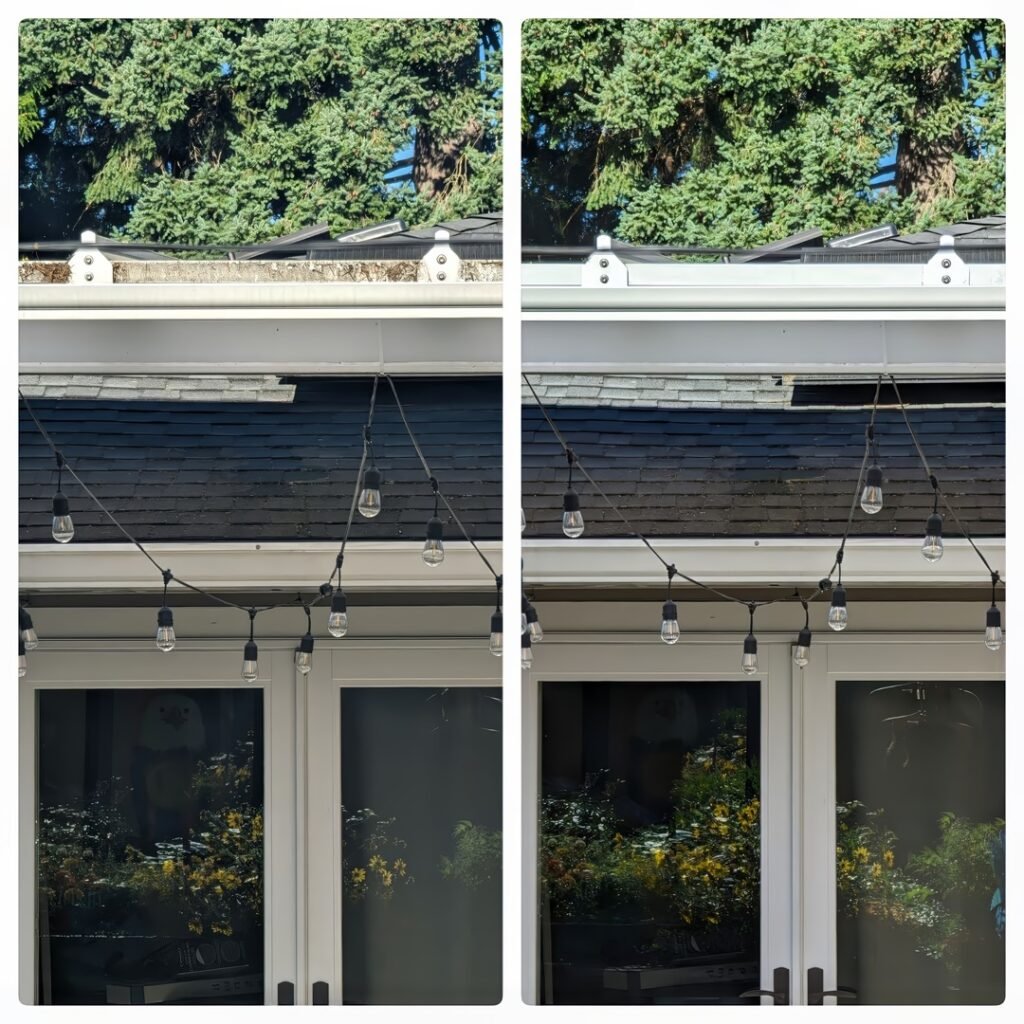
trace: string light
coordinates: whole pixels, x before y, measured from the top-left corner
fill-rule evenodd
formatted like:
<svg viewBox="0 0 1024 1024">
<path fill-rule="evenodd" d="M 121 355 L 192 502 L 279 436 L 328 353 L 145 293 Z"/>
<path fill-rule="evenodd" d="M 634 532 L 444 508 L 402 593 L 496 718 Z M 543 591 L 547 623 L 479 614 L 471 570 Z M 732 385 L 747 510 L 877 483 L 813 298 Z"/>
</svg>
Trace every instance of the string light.
<svg viewBox="0 0 1024 1024">
<path fill-rule="evenodd" d="M 328 631 L 332 637 L 341 638 L 345 636 L 348 629 L 347 598 L 344 591 L 340 588 L 332 594 L 330 611 L 327 621 Z"/>
<path fill-rule="evenodd" d="M 312 655 L 314 647 L 314 639 L 312 633 L 312 623 L 310 609 L 307 604 L 303 604 L 303 609 L 307 617 L 307 632 L 301 639 L 295 651 L 295 667 L 301 674 L 306 675 L 312 670 Z"/>
<path fill-rule="evenodd" d="M 805 623 L 799 634 L 793 655 L 794 664 L 803 669 L 809 662 L 812 636 L 809 624 L 809 603 L 797 593 L 797 596 L 801 603 L 805 612 Z"/>
<path fill-rule="evenodd" d="M 496 601 L 495 610 L 491 617 L 489 643 L 489 650 L 491 654 L 501 658 L 503 651 L 503 626 L 502 603 L 502 576 L 498 575 L 496 579 Z"/>
<path fill-rule="evenodd" d="M 539 620 L 539 616 L 533 604 L 526 598 L 524 593 L 523 599 L 524 611 L 524 617 L 526 625 L 532 644 L 542 642 L 544 637 L 543 629 Z"/>
<path fill-rule="evenodd" d="M 521 639 L 521 666 L 523 670 L 528 670 L 532 667 L 533 659 L 532 642 L 528 631 L 522 634 Z"/>
<path fill-rule="evenodd" d="M 443 543 L 443 525 L 438 515 L 438 483 L 435 477 L 431 476 L 430 481 L 434 497 L 434 507 L 433 514 L 427 523 L 425 541 L 421 556 L 428 566 L 437 566 L 443 562 L 445 555 Z"/>
<path fill-rule="evenodd" d="M 938 502 L 939 496 L 938 483 L 934 475 L 930 475 L 930 479 L 933 489 L 933 510 L 926 523 L 925 537 L 922 546 L 922 553 L 926 560 L 934 562 L 940 559 L 944 552 L 944 548 L 942 536 L 943 524 L 943 517 L 938 511 Z"/>
<path fill-rule="evenodd" d="M 364 447 L 364 460 L 369 457 L 370 465 L 362 474 L 362 484 L 358 500 L 358 511 L 365 518 L 374 518 L 380 514 L 382 508 L 381 489 L 382 476 L 376 467 L 370 424 L 364 427 L 363 435 Z M 376 393 L 376 382 L 375 380 L 374 397 Z"/>
<path fill-rule="evenodd" d="M 34 628 L 32 619 L 25 607 L 19 606 L 19 626 L 20 636 L 26 651 L 37 649 L 39 642 L 38 637 Z"/>
<path fill-rule="evenodd" d="M 27 675 L 27 668 L 26 647 L 23 639 L 19 635 L 18 648 L 18 673 L 19 679 Z"/>
<path fill-rule="evenodd" d="M 59 543 L 66 544 L 73 539 L 75 531 L 68 500 L 61 490 L 62 474 L 65 463 L 64 457 L 59 451 L 55 451 L 55 455 L 58 471 L 57 491 L 52 501 L 52 521 L 51 532 L 54 540 Z"/>
<path fill-rule="evenodd" d="M 580 506 L 579 496 L 573 488 L 573 467 L 577 460 L 574 451 L 566 446 L 565 453 L 568 465 L 568 476 L 567 489 L 563 498 L 563 508 L 562 527 L 564 535 L 571 539 L 576 539 L 583 534 L 585 525 Z"/>
<path fill-rule="evenodd" d="M 167 592 L 168 586 L 173 577 L 171 571 L 164 569 L 163 574 L 163 606 L 159 609 L 157 618 L 156 647 L 167 654 L 174 649 L 176 641 L 172 611 L 167 605 Z"/>
<path fill-rule="evenodd" d="M 757 655 L 758 647 L 757 640 L 754 634 L 754 617 L 757 607 L 756 603 L 751 602 L 748 606 L 750 621 L 748 636 L 744 639 L 741 667 L 744 673 L 751 676 L 758 671 L 758 664 Z"/>
<path fill-rule="evenodd" d="M 249 608 L 250 634 L 249 639 L 244 648 L 241 675 L 242 679 L 247 682 L 254 682 L 258 677 L 258 649 L 254 639 L 254 625 L 257 612 L 256 608 Z"/>
<path fill-rule="evenodd" d="M 999 573 L 994 571 L 991 573 L 992 589 L 992 603 L 986 614 L 985 645 L 990 651 L 998 651 L 1002 644 L 1001 613 L 996 604 L 996 588 L 999 581 Z"/>
<path fill-rule="evenodd" d="M 662 620 L 660 632 L 660 639 L 668 645 L 673 645 L 679 640 L 680 634 L 676 604 L 673 602 L 671 590 L 673 578 L 677 572 L 674 565 L 667 566 L 668 586 L 667 597 L 662 609 Z"/>
</svg>

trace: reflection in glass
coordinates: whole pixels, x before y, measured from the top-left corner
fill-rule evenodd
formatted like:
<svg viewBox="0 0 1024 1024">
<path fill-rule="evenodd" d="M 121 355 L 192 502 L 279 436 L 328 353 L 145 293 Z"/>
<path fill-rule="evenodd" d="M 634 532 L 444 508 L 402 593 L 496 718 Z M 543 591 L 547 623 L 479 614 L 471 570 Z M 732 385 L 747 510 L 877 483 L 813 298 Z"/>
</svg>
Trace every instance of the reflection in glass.
<svg viewBox="0 0 1024 1024">
<path fill-rule="evenodd" d="M 176 690 L 49 690 L 38 692 L 38 821 L 37 825 L 39 994 L 41 1003 L 261 1003 L 263 999 L 263 740 L 261 689 Z"/>
<path fill-rule="evenodd" d="M 860 1004 L 995 1004 L 1004 996 L 1005 865 L 1004 688 L 1003 682 L 938 682 L 893 684 L 842 682 L 837 685 L 837 800 L 838 984 L 855 989 Z"/>
<path fill-rule="evenodd" d="M 501 691 L 492 687 L 456 687 L 439 690 L 424 688 L 345 688 L 341 693 L 343 909 L 342 914 L 343 999 L 346 1004 L 495 1004 L 501 997 Z"/>
<path fill-rule="evenodd" d="M 742 990 L 758 987 L 760 898 L 759 691 L 758 683 L 559 683 L 542 684 L 542 775 L 540 836 L 541 1000 L 546 1003 L 736 1003 Z"/>
</svg>

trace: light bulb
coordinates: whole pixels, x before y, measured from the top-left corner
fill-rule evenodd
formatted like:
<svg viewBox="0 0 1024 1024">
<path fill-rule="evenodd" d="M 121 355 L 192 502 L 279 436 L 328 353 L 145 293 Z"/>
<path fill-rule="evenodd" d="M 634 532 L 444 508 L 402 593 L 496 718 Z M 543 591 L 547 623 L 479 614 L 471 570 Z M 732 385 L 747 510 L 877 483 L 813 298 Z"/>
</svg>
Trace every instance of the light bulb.
<svg viewBox="0 0 1024 1024">
<path fill-rule="evenodd" d="M 67 543 L 71 541 L 75 532 L 67 498 L 62 492 L 58 491 L 53 500 L 52 537 L 59 543 Z"/>
<path fill-rule="evenodd" d="M 339 638 L 344 637 L 348 630 L 347 599 L 343 590 L 339 588 L 332 596 L 331 607 L 327 622 L 328 631 L 332 637 Z"/>
<path fill-rule="evenodd" d="M 295 667 L 301 674 L 305 675 L 309 673 L 312 667 L 312 655 L 314 644 L 314 639 L 308 631 L 301 639 L 299 645 L 296 649 L 295 654 Z"/>
<path fill-rule="evenodd" d="M 521 613 L 521 633 L 525 635 L 528 631 L 529 627 L 525 611 Z"/>
<path fill-rule="evenodd" d="M 811 630 L 805 626 L 800 632 L 798 637 L 793 656 L 794 662 L 798 667 L 803 668 L 809 663 L 811 639 Z"/>
<path fill-rule="evenodd" d="M 27 673 L 27 667 L 26 648 L 23 640 L 19 639 L 18 662 L 18 674 L 19 678 L 24 677 Z"/>
<path fill-rule="evenodd" d="M 544 637 L 544 633 L 536 610 L 532 603 L 528 603 L 525 615 L 529 635 L 532 645 L 542 641 Z"/>
<path fill-rule="evenodd" d="M 996 651 L 1000 649 L 1002 642 L 1001 615 L 999 608 L 994 605 L 988 611 L 986 616 L 985 645 L 989 650 Z"/>
<path fill-rule="evenodd" d="M 533 662 L 533 655 L 531 641 L 528 633 L 523 633 L 521 643 L 521 668 L 528 671 L 531 667 Z"/>
<path fill-rule="evenodd" d="M 19 608 L 19 623 L 21 639 L 23 641 L 26 651 L 37 649 L 39 642 L 38 637 L 34 629 L 32 620 L 28 612 L 23 608 Z"/>
<path fill-rule="evenodd" d="M 846 603 L 846 589 L 839 585 L 833 591 L 831 603 L 827 619 L 829 627 L 835 631 L 842 631 L 848 626 L 848 613 Z"/>
<path fill-rule="evenodd" d="M 860 502 L 862 510 L 869 515 L 877 514 L 883 508 L 882 472 L 878 465 L 872 465 L 867 471 L 865 485 L 862 491 Z"/>
<path fill-rule="evenodd" d="M 670 645 L 674 644 L 679 640 L 680 632 L 677 614 L 677 608 L 675 603 L 667 600 L 663 605 L 660 635 L 662 641 Z"/>
<path fill-rule="evenodd" d="M 425 563 L 430 566 L 439 565 L 444 559 L 443 534 L 443 525 L 438 517 L 434 516 L 428 520 L 426 531 L 426 537 L 422 553 L 422 557 Z"/>
<path fill-rule="evenodd" d="M 757 642 L 756 637 L 752 634 L 748 634 L 744 641 L 741 665 L 742 669 L 745 674 L 752 675 L 758 671 L 757 650 Z"/>
<path fill-rule="evenodd" d="M 361 491 L 359 495 L 357 506 L 361 515 L 366 518 L 373 518 L 380 514 L 382 505 L 380 488 L 381 482 L 381 473 L 376 469 L 372 467 L 364 471 Z"/>
<path fill-rule="evenodd" d="M 942 537 L 943 517 L 937 513 L 933 513 L 927 520 L 926 533 L 922 546 L 922 553 L 927 560 L 933 562 L 939 560 L 943 554 L 943 542 Z"/>
<path fill-rule="evenodd" d="M 243 656 L 243 661 L 241 675 L 242 679 L 247 682 L 254 682 L 258 677 L 258 652 L 257 645 L 251 640 L 245 644 Z"/>
<path fill-rule="evenodd" d="M 167 606 L 159 608 L 156 636 L 156 645 L 159 650 L 166 653 L 174 649 L 176 640 L 173 624 L 173 613 Z"/>
<path fill-rule="evenodd" d="M 526 522 L 525 511 L 521 507 L 521 533 L 524 533 L 526 528 Z"/>
<path fill-rule="evenodd" d="M 563 500 L 563 517 L 562 524 L 563 532 L 569 539 L 576 539 L 584 533 L 584 520 L 581 512 L 578 494 L 570 488 L 565 493 Z"/>
<path fill-rule="evenodd" d="M 503 651 L 502 612 L 497 611 L 491 615 L 491 620 L 489 646 L 490 653 L 501 658 Z"/>
</svg>

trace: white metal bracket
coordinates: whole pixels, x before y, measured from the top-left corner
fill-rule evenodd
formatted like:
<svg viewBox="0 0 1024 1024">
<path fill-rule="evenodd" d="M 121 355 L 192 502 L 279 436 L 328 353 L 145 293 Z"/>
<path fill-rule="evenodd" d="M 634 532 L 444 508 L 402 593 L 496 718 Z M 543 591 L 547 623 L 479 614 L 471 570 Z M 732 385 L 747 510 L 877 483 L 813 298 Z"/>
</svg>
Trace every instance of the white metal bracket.
<svg viewBox="0 0 1024 1024">
<path fill-rule="evenodd" d="M 421 278 L 433 282 L 446 283 L 461 282 L 462 278 L 461 265 L 461 260 L 448 243 L 451 234 L 446 230 L 438 229 L 434 234 L 435 244 L 423 257 L 421 261 Z"/>
<path fill-rule="evenodd" d="M 955 253 L 955 238 L 951 235 L 941 235 L 939 245 L 939 249 L 924 267 L 922 283 L 927 286 L 949 287 L 958 286 L 968 286 L 970 282 L 970 267 Z"/>
<path fill-rule="evenodd" d="M 112 263 L 100 249 L 89 246 L 95 246 L 97 241 L 95 232 L 85 231 L 80 234 L 82 246 L 74 251 L 69 260 L 70 276 L 70 283 L 75 285 L 96 284 L 113 284 Z"/>
<path fill-rule="evenodd" d="M 586 287 L 610 288 L 619 287 L 627 287 L 629 283 L 627 267 L 612 250 L 612 239 L 607 235 L 599 235 L 596 240 L 596 251 L 590 255 L 583 267 L 581 278 L 581 286 Z"/>
</svg>

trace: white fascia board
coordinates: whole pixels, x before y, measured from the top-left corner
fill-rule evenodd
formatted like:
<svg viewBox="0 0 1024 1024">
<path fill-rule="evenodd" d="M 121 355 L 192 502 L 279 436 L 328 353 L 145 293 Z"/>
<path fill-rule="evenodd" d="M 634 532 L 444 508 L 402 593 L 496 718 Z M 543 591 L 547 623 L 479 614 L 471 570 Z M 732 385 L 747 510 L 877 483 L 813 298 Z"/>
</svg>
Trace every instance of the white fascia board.
<svg viewBox="0 0 1024 1024">
<path fill-rule="evenodd" d="M 1005 371 L 1005 320 L 1003 314 L 975 314 L 879 317 L 806 315 L 799 318 L 758 314 L 720 316 L 696 319 L 631 314 L 610 317 L 598 315 L 532 318 L 523 322 L 523 370 L 528 373 L 784 373 L 822 373 L 839 374 L 890 373 L 940 375 L 1002 375 Z"/>
<path fill-rule="evenodd" d="M 794 538 L 658 539 L 653 542 L 660 555 L 682 572 L 712 586 L 747 585 L 778 585 L 783 588 L 815 586 L 831 568 L 839 542 L 836 538 Z M 587 539 L 574 540 L 523 539 L 524 579 L 525 585 L 632 586 L 664 585 L 667 572 L 637 539 Z M 922 557 L 920 540 L 880 538 L 851 538 L 846 545 L 843 567 L 843 582 L 858 586 L 879 585 L 938 586 L 988 584 L 988 574 L 965 539 L 947 537 L 943 559 L 931 564 Z M 1005 570 L 1005 540 L 985 538 L 976 542 L 995 569 Z M 693 586 L 677 578 L 673 585 L 680 592 Z"/>
<path fill-rule="evenodd" d="M 928 265 L 924 264 L 626 264 L 627 285 L 583 286 L 584 266 L 580 264 L 525 264 L 522 268 L 522 303 L 525 310 L 597 311 L 620 310 L 877 310 L 1005 310 L 1005 264 L 967 264 L 968 284 L 927 284 Z"/>
<path fill-rule="evenodd" d="M 423 316 L 423 310 L 465 308 L 476 310 L 489 307 L 499 313 L 502 300 L 501 282 L 430 283 L 371 282 L 363 283 L 312 282 L 306 283 L 114 284 L 19 284 L 18 299 L 22 315 L 64 311 L 80 315 L 86 311 L 123 311 L 128 316 L 145 318 L 179 312 L 185 317 L 210 317 L 210 310 L 231 311 L 229 316 L 257 310 L 265 317 L 269 309 L 292 318 L 299 309 L 311 316 L 331 318 L 343 317 L 357 309 L 369 310 L 374 317 Z"/>
<path fill-rule="evenodd" d="M 339 544 L 335 543 L 217 543 L 213 544 L 159 543 L 146 546 L 156 560 L 186 582 L 216 592 L 268 589 L 309 592 L 330 578 Z M 19 583 L 23 590 L 56 593 L 135 590 L 159 592 L 162 588 L 161 576 L 135 546 L 124 544 L 43 544 L 21 545 L 19 551 Z M 445 561 L 438 567 L 427 566 L 421 558 L 422 542 L 350 542 L 346 549 L 343 579 L 345 590 L 397 591 L 402 590 L 494 590 L 494 579 L 467 542 L 445 541 Z M 497 572 L 501 572 L 501 545 L 497 542 L 477 542 Z"/>
<path fill-rule="evenodd" d="M 288 375 L 343 372 L 355 374 L 383 371 L 399 374 L 493 374 L 502 372 L 502 347 L 500 310 L 472 317 L 469 310 L 439 309 L 426 319 L 369 317 L 293 319 L 287 322 L 264 315 L 267 310 L 247 310 L 261 315 L 253 318 L 197 318 L 186 322 L 156 314 L 152 320 L 65 317 L 23 320 L 19 326 L 19 362 L 21 373 L 279 373 Z"/>
</svg>

